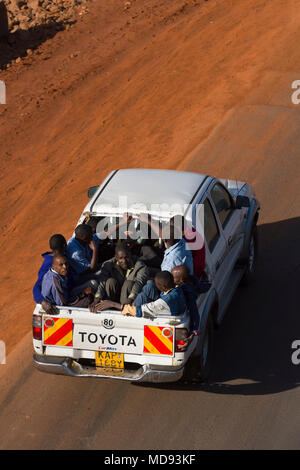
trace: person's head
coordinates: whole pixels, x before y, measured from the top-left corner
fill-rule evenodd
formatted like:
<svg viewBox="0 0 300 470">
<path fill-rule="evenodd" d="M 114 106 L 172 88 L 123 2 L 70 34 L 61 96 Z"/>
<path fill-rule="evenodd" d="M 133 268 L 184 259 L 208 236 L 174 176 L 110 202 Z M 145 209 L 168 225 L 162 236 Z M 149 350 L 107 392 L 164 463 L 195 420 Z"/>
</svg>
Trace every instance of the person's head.
<svg viewBox="0 0 300 470">
<path fill-rule="evenodd" d="M 182 237 L 182 231 L 175 225 L 171 221 L 172 219 L 164 225 L 163 230 L 163 239 L 165 243 L 167 248 L 171 247 L 172 246 L 178 242 Z"/>
<path fill-rule="evenodd" d="M 118 264 L 123 270 L 127 270 L 131 263 L 131 254 L 129 249 L 126 245 L 122 244 L 118 244 L 116 247 L 115 252 L 115 258 Z"/>
<path fill-rule="evenodd" d="M 59 275 L 64 276 L 67 274 L 68 270 L 68 266 L 67 259 L 65 256 L 59 255 L 55 255 L 53 256 L 52 267 Z"/>
<path fill-rule="evenodd" d="M 75 230 L 75 238 L 83 245 L 87 245 L 92 241 L 93 237 L 93 230 L 91 226 L 86 224 L 81 224 L 77 226 Z"/>
<path fill-rule="evenodd" d="M 185 220 L 183 216 L 181 215 L 176 215 L 172 217 L 169 222 L 171 226 L 174 226 L 178 232 L 180 232 L 183 237 L 185 226 Z"/>
<path fill-rule="evenodd" d="M 174 267 L 171 272 L 174 279 L 174 281 L 176 285 L 180 285 L 186 282 L 188 282 L 187 281 L 189 277 L 189 270 L 187 266 L 185 265 L 181 265 Z"/>
<path fill-rule="evenodd" d="M 155 276 L 154 281 L 156 286 L 160 291 L 164 292 L 174 288 L 175 286 L 173 277 L 171 273 L 167 271 L 159 271 Z"/>
<path fill-rule="evenodd" d="M 97 230 L 97 226 L 99 221 L 96 217 L 92 217 L 86 222 L 86 226 L 87 225 L 91 227 L 94 234 L 95 234 Z"/>
<path fill-rule="evenodd" d="M 134 249 L 136 244 L 136 240 L 133 239 L 129 236 L 127 236 L 127 238 L 123 240 L 123 243 L 127 248 L 130 252 Z"/>
<path fill-rule="evenodd" d="M 51 251 L 55 254 L 57 254 L 64 255 L 66 248 L 67 244 L 66 240 L 63 235 L 59 234 L 54 234 L 56 235 L 52 235 L 49 240 L 49 244 Z"/>
</svg>

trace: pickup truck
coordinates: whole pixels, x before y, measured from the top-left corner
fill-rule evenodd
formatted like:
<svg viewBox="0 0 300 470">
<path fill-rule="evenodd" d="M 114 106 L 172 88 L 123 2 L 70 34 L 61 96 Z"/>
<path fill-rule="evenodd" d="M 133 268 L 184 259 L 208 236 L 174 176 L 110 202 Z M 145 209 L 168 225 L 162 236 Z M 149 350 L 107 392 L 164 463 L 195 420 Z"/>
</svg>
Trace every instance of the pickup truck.
<svg viewBox="0 0 300 470">
<path fill-rule="evenodd" d="M 200 294 L 197 301 L 200 323 L 198 334 L 192 337 L 187 347 L 183 346 L 189 333 L 190 318 L 186 311 L 179 316 L 160 316 L 159 313 L 140 318 L 123 316 L 121 312 L 114 310 L 105 310 L 95 314 L 86 309 L 66 306 L 57 308 L 57 315 L 47 315 L 38 303 L 33 311 L 33 329 L 34 365 L 41 371 L 77 377 L 111 378 L 136 382 L 150 382 L 154 383 L 197 380 L 207 381 L 212 366 L 214 330 L 221 322 L 237 287 L 250 281 L 254 273 L 257 255 L 257 223 L 260 205 L 250 184 L 243 182 L 217 178 L 192 172 L 150 169 L 124 169 L 111 172 L 100 186 L 91 187 L 88 192 L 90 199 L 77 223 L 84 223 L 91 217 L 117 221 L 126 212 L 137 218 L 139 213 L 146 212 L 159 223 L 165 222 L 175 215 L 180 215 L 195 228 L 202 231 L 205 247 L 205 266 L 204 275 L 209 286 L 206 292 Z M 202 218 L 198 208 L 202 208 Z"/>
</svg>

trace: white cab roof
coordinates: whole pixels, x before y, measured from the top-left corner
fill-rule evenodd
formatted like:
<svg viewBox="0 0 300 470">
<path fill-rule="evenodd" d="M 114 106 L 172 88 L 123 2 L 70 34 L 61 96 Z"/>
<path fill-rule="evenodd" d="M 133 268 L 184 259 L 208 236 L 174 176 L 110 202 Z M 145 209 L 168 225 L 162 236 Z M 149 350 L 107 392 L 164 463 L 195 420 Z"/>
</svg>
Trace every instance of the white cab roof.
<svg viewBox="0 0 300 470">
<path fill-rule="evenodd" d="M 207 177 L 206 175 L 190 172 L 172 170 L 150 169 L 123 169 L 111 173 L 103 183 L 90 203 L 89 209 L 94 213 L 121 212 L 127 209 L 136 209 L 136 211 L 150 212 L 154 213 L 153 205 L 160 205 L 159 213 L 180 213 L 184 210 L 183 206 L 190 203 Z M 170 211 L 168 207 L 174 207 L 177 205 L 183 207 L 179 212 L 179 207 Z M 166 205 L 166 211 L 163 210 L 163 205 Z M 106 206 L 111 208 L 106 211 Z"/>
</svg>

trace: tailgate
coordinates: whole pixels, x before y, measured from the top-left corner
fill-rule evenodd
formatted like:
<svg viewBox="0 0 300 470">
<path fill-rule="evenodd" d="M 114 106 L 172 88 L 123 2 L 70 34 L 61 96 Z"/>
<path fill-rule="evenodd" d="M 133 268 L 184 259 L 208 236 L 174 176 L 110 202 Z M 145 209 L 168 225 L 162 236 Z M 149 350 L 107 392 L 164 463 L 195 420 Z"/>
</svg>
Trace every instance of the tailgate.
<svg viewBox="0 0 300 470">
<path fill-rule="evenodd" d="M 139 355 L 143 354 L 152 355 L 174 356 L 174 328 L 167 325 L 164 319 L 164 325 L 158 324 L 143 318 L 125 317 L 119 313 L 113 312 L 94 314 L 84 309 L 79 309 L 71 312 L 68 316 L 63 314 L 56 316 L 43 315 L 43 344 L 46 346 L 56 346 L 76 349 L 81 350 L 104 351 Z"/>
</svg>

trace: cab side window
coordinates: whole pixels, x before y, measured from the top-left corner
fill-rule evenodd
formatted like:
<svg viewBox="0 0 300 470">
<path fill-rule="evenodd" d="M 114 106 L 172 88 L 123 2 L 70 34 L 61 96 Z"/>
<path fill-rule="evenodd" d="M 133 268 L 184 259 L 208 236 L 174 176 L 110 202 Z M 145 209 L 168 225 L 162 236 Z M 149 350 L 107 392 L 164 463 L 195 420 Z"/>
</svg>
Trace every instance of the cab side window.
<svg viewBox="0 0 300 470">
<path fill-rule="evenodd" d="M 213 212 L 213 210 L 210 203 L 208 199 L 206 199 L 204 203 L 204 232 L 206 241 L 209 248 L 209 251 L 212 253 L 220 237 L 220 235 L 215 216 Z"/>
<path fill-rule="evenodd" d="M 224 228 L 230 217 L 234 209 L 231 197 L 225 188 L 224 188 L 218 183 L 211 189 L 211 196 L 216 208 L 222 227 Z"/>
</svg>

